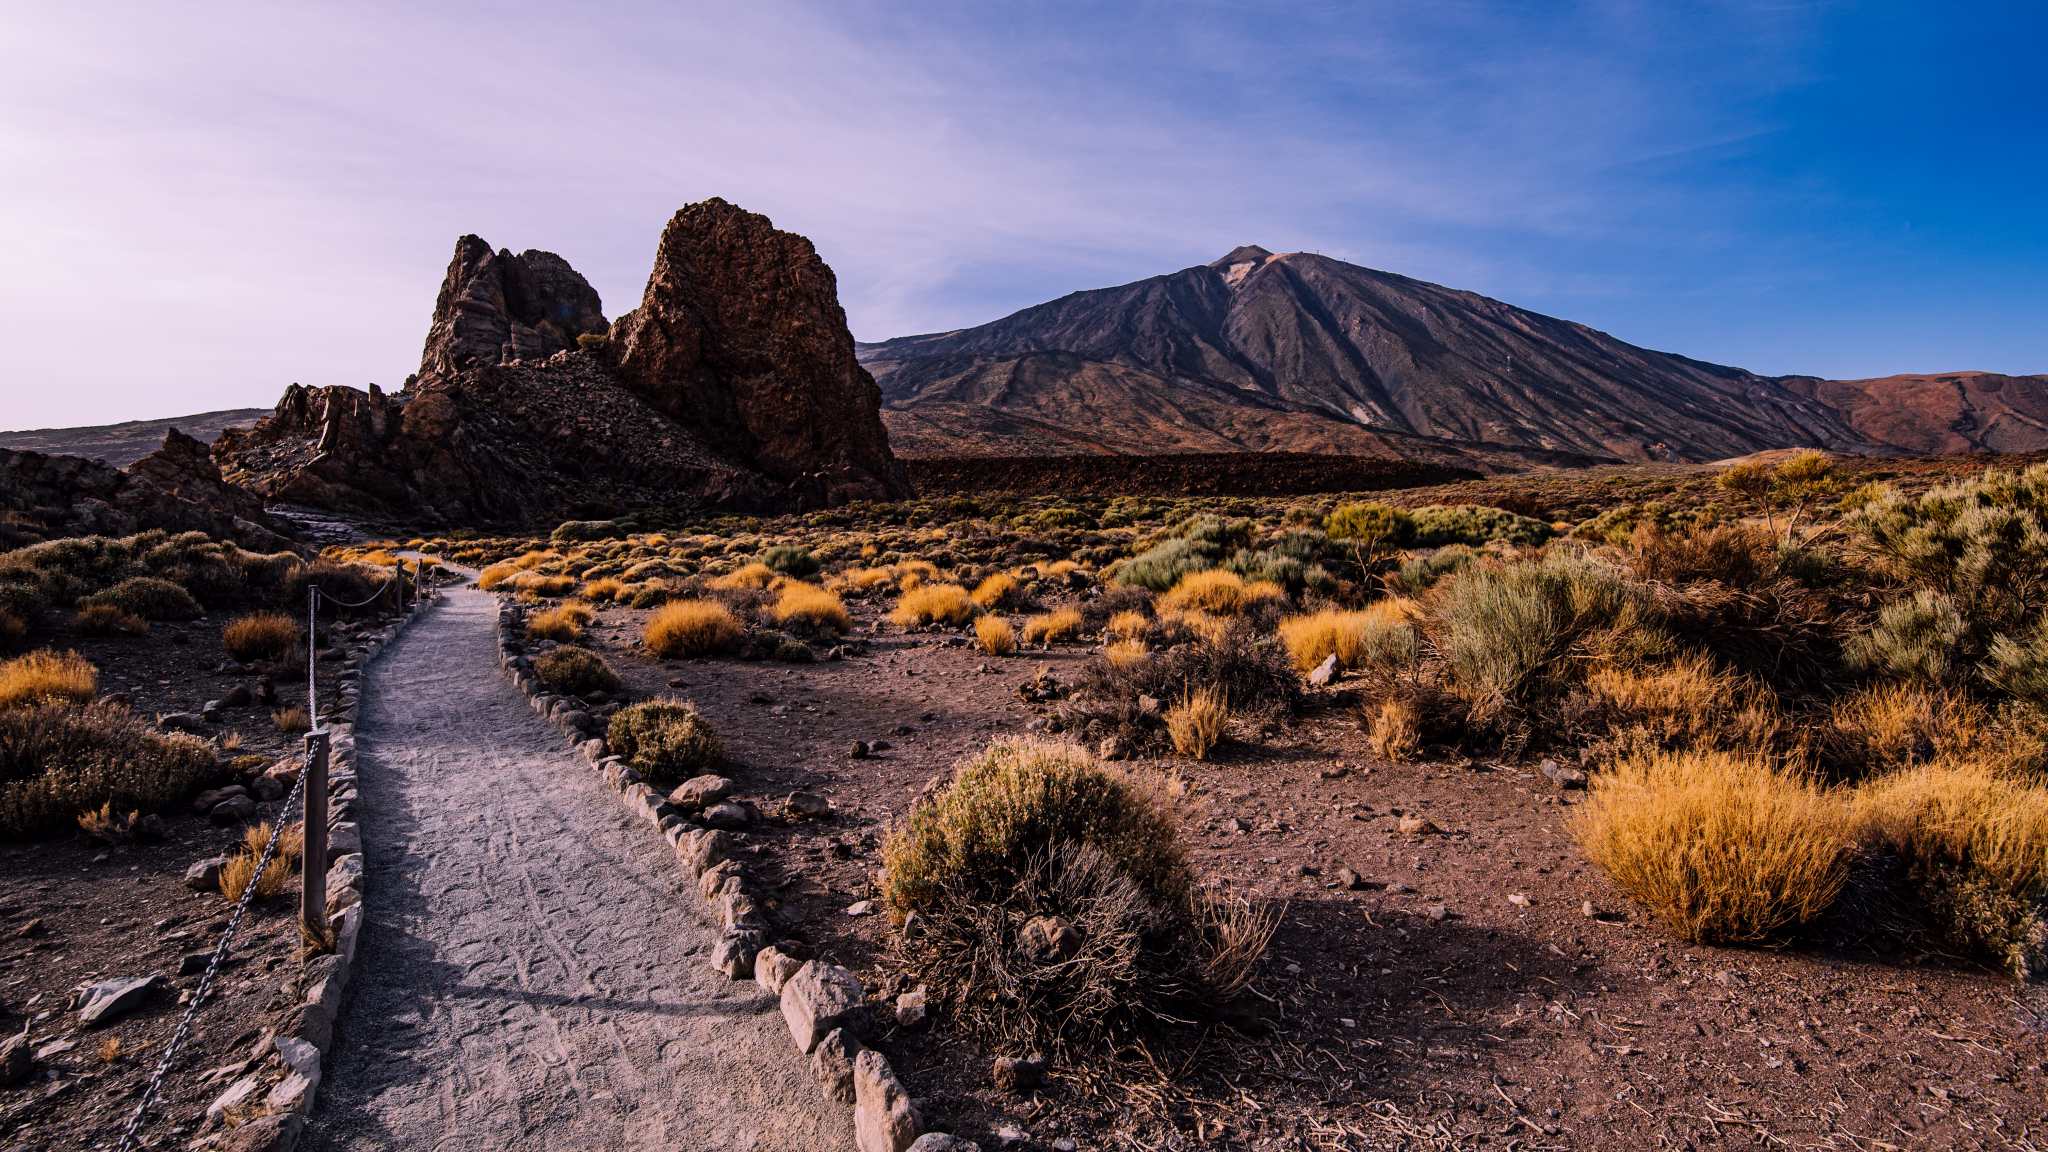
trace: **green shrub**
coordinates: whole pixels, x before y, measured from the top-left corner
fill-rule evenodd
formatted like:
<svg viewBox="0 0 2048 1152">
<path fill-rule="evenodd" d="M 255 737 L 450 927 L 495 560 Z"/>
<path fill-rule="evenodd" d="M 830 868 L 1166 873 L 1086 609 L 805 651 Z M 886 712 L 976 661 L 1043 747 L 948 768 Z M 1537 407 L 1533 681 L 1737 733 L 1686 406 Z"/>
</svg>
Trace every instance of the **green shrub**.
<svg viewBox="0 0 2048 1152">
<path fill-rule="evenodd" d="M 821 566 L 818 560 L 809 550 L 800 546 L 784 544 L 771 547 L 761 553 L 759 561 L 778 573 L 802 579 L 813 575 L 818 572 Z"/>
<path fill-rule="evenodd" d="M 1171 588 L 1185 576 L 1212 567 L 1213 560 L 1194 542 L 1176 537 L 1164 540 L 1117 566 L 1115 578 L 1119 584 L 1162 592 Z"/>
<path fill-rule="evenodd" d="M 1410 530 L 1406 543 L 1418 547 L 1433 547 L 1454 544 L 1480 546 L 1490 543 L 1501 543 L 1518 546 L 1533 546 L 1543 543 L 1553 534 L 1550 526 L 1544 522 L 1498 508 L 1479 505 L 1430 505 L 1409 512 Z"/>
<path fill-rule="evenodd" d="M 1967 659 L 1968 623 L 1951 595 L 1923 588 L 1909 598 L 1884 605 L 1871 631 L 1851 639 L 1844 652 L 1855 667 L 1939 685 L 1948 682 L 1970 669 L 1958 659 Z"/>
<path fill-rule="evenodd" d="M 1391 589 L 1406 596 L 1416 596 L 1429 589 L 1446 576 L 1464 569 L 1479 557 L 1479 553 L 1467 545 L 1452 544 L 1432 551 L 1414 554 L 1404 559 L 1388 582 Z"/>
<path fill-rule="evenodd" d="M 1358 563 L 1363 567 L 1369 567 L 1381 556 L 1403 546 L 1412 536 L 1414 525 L 1409 513 L 1380 502 L 1347 502 L 1340 505 L 1326 516 L 1323 527 L 1331 540 L 1344 542 L 1352 548 Z"/>
<path fill-rule="evenodd" d="M 1555 692 L 1566 682 L 1566 659 L 1589 632 L 1617 621 L 1636 598 L 1620 573 L 1595 561 L 1553 555 L 1542 558 L 1468 567 L 1454 578 L 1437 609 L 1438 646 L 1448 661 L 1454 686 L 1473 703 L 1475 714 L 1482 716 Z"/>
<path fill-rule="evenodd" d="M 650 781 L 671 786 L 715 766 L 723 756 L 721 742 L 691 703 L 670 699 L 660 699 L 633 704 L 612 715 L 607 734 L 609 750 L 618 755 Z"/>
<path fill-rule="evenodd" d="M 72 828 L 77 815 L 109 804 L 118 809 L 160 810 L 212 781 L 218 772 L 211 747 L 193 736 L 157 734 L 124 706 L 101 702 L 81 706 L 60 701 L 0 710 L 0 835 L 18 837 Z"/>
<path fill-rule="evenodd" d="M 193 619 L 202 614 L 201 604 L 183 586 L 157 577 L 130 577 L 84 599 L 81 606 L 88 608 L 105 606 L 153 621 L 180 621 Z"/>
<path fill-rule="evenodd" d="M 621 679 L 599 654 L 579 646 L 563 645 L 540 655 L 533 662 L 535 676 L 550 690 L 560 694 L 583 696 L 598 692 L 615 693 L 622 687 Z"/>
</svg>

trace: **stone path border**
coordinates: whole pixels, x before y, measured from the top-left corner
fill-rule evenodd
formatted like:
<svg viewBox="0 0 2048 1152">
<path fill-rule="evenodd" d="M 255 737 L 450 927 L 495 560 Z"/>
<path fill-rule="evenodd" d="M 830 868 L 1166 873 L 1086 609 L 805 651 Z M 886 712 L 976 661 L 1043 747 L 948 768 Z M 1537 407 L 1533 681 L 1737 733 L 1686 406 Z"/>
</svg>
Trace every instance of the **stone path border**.
<svg viewBox="0 0 2048 1152">
<path fill-rule="evenodd" d="M 335 949 L 306 963 L 295 981 L 302 996 L 281 1027 L 258 1043 L 260 1067 L 236 1080 L 209 1105 L 200 1123 L 201 1131 L 228 1122 L 228 1128 L 194 1143 L 194 1147 L 249 1152 L 292 1152 L 313 1106 L 355 961 L 363 916 L 363 863 L 361 833 L 355 818 L 357 769 L 354 730 L 363 678 L 375 659 L 408 624 L 440 601 L 431 591 L 427 598 L 348 648 L 336 672 L 337 700 L 319 718 L 330 738 L 328 871 L 326 903 Z"/>
<path fill-rule="evenodd" d="M 722 933 L 710 956 L 710 965 L 731 979 L 753 979 L 779 1001 L 799 1058 L 807 1061 L 827 1100 L 851 1109 L 858 1152 L 980 1152 L 976 1143 L 939 1132 L 924 1132 L 916 1104 L 881 1052 L 864 1046 L 858 1036 L 866 1017 L 863 986 L 846 968 L 815 959 L 801 962 L 775 947 L 761 898 L 743 864 L 734 855 L 739 842 L 729 831 L 697 826 L 619 757 L 609 754 L 597 720 L 580 699 L 552 694 L 536 679 L 524 647 L 524 610 L 517 604 L 501 598 L 498 618 L 500 667 L 531 704 L 533 711 L 557 727 L 630 811 L 660 831 L 704 899 L 706 912 Z"/>
</svg>

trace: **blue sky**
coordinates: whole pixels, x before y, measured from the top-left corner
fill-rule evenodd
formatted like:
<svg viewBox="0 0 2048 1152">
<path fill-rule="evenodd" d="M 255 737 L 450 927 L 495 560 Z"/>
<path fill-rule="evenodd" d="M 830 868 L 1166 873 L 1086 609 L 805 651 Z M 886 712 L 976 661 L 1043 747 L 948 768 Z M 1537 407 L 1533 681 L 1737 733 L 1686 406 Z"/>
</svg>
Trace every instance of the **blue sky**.
<svg viewBox="0 0 2048 1152">
<path fill-rule="evenodd" d="M 1855 376 L 1961 368 L 2048 373 L 2048 88 L 2039 77 L 2048 6 L 1863 4 L 940 4 L 56 5 L 0 0 L 0 330 L 9 347 L 0 428 L 94 422 L 272 402 L 288 382 L 397 385 L 416 363 L 437 283 L 458 234 L 560 252 L 593 281 L 614 316 L 638 300 L 662 221 L 680 204 L 719 194 L 812 237 L 835 270 L 855 334 L 866 340 L 979 323 L 1046 298 L 1204 262 L 1240 243 L 1320 251 L 1582 321 L 1639 344 L 1767 372 Z"/>
</svg>

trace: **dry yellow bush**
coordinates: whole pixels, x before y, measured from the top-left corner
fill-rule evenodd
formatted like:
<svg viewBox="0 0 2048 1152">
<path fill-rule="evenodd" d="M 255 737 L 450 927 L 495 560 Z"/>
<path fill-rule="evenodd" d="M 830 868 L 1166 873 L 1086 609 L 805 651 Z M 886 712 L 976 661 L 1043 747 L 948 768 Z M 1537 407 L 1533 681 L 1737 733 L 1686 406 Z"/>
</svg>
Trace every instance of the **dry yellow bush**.
<svg viewBox="0 0 2048 1152">
<path fill-rule="evenodd" d="M 745 630 L 740 621 L 726 605 L 712 600 L 683 600 L 669 603 L 656 610 L 648 620 L 643 633 L 643 639 L 648 649 L 657 657 L 670 659 L 713 655 L 732 651 L 744 638 Z"/>
<path fill-rule="evenodd" d="M 708 587 L 714 590 L 726 591 L 759 590 L 767 588 L 778 578 L 778 574 L 765 563 L 754 561 L 733 572 L 708 581 Z"/>
<path fill-rule="evenodd" d="M 528 617 L 526 629 L 529 636 L 540 639 L 547 639 L 563 642 L 571 642 L 581 638 L 584 630 L 597 616 L 589 606 L 577 603 L 566 603 L 554 608 L 534 613 Z"/>
<path fill-rule="evenodd" d="M 1121 639 L 1108 644 L 1103 651 L 1104 659 L 1114 668 L 1121 670 L 1133 668 L 1151 658 L 1151 653 L 1141 639 Z"/>
<path fill-rule="evenodd" d="M 0 663 L 0 709 L 46 702 L 86 703 L 96 694 L 97 674 L 94 665 L 75 652 L 59 653 L 43 649 Z"/>
<path fill-rule="evenodd" d="M 971 593 L 972 600 L 982 608 L 992 610 L 1015 605 L 1021 599 L 1021 589 L 1016 577 L 1008 573 L 1000 572 L 991 575 L 982 580 Z"/>
<path fill-rule="evenodd" d="M 812 631 L 842 634 L 850 629 L 851 621 L 848 611 L 838 596 L 822 587 L 798 580 L 786 580 L 781 586 L 773 612 L 774 618 L 785 626 Z"/>
<path fill-rule="evenodd" d="M 982 651 L 990 655 L 1005 656 L 1014 653 L 1019 646 L 1015 630 L 1007 619 L 994 615 L 984 615 L 975 620 L 975 630 L 977 642 Z"/>
<path fill-rule="evenodd" d="M 1709 657 L 1697 653 L 1683 655 L 1668 665 L 1641 669 L 1608 665 L 1594 670 L 1586 679 L 1586 691 L 1595 702 L 1665 738 L 1712 738 L 1712 742 L 1753 746 L 1761 743 L 1776 722 L 1766 702 L 1739 679 L 1716 669 Z"/>
<path fill-rule="evenodd" d="M 1830 724 L 1839 738 L 1863 751 L 1875 768 L 1902 767 L 1936 758 L 1963 754 L 1979 744 L 1988 722 L 1981 707 L 1959 693 L 1936 690 L 1912 683 L 1886 683 L 1869 686 L 1836 700 L 1830 710 Z"/>
<path fill-rule="evenodd" d="M 856 567 L 842 571 L 831 582 L 830 586 L 844 592 L 864 592 L 895 582 L 895 571 L 887 567 Z"/>
<path fill-rule="evenodd" d="M 273 724 L 281 732 L 289 734 L 301 734 L 310 730 L 311 724 L 307 709 L 303 706 L 291 706 L 273 710 L 272 715 Z"/>
<path fill-rule="evenodd" d="M 273 825 L 265 822 L 247 829 L 242 848 L 223 865 L 219 877 L 221 892 L 231 902 L 238 902 L 253 880 L 256 900 L 271 899 L 285 890 L 303 853 L 303 827 L 298 824 L 287 825 L 279 835 L 277 847 L 268 866 L 258 876 L 257 866 L 273 832 Z"/>
<path fill-rule="evenodd" d="M 1183 575 L 1157 602 L 1161 612 L 1199 611 L 1219 615 L 1236 615 L 1258 600 L 1277 594 L 1284 597 L 1284 590 L 1269 581 L 1250 586 L 1234 573 L 1220 569 L 1211 569 Z"/>
<path fill-rule="evenodd" d="M 575 591 L 578 585 L 577 578 L 564 574 L 547 574 L 531 571 L 520 571 L 502 582 L 501 586 L 516 593 L 533 597 L 560 597 Z"/>
<path fill-rule="evenodd" d="M 477 581 L 479 588 L 487 591 L 496 589 L 521 571 L 517 566 L 509 562 L 499 562 L 485 567 L 480 573 Z"/>
<path fill-rule="evenodd" d="M 1105 627 L 1106 634 L 1113 639 L 1122 640 L 1133 640 L 1142 638 L 1150 628 L 1151 622 L 1144 613 L 1136 610 L 1124 610 L 1116 613 L 1109 618 Z"/>
<path fill-rule="evenodd" d="M 937 579 L 939 575 L 939 569 L 930 562 L 922 560 L 906 560 L 893 566 L 894 578 L 900 591 L 908 592 Z"/>
<path fill-rule="evenodd" d="M 1832 795 L 1776 769 L 1759 754 L 1692 750 L 1637 752 L 1594 776 L 1591 795 L 1570 823 L 1572 832 L 1590 859 L 1683 938 L 1694 942 L 1747 943 L 1766 941 L 1817 918 L 1833 904 L 1846 881 L 1854 840 L 1845 805 Z"/>
<path fill-rule="evenodd" d="M 222 633 L 223 644 L 229 654 L 244 663 L 262 660 L 286 661 L 295 656 L 302 639 L 300 626 L 294 617 L 278 612 L 257 612 L 229 621 Z"/>
<path fill-rule="evenodd" d="M 975 606 L 967 590 L 957 584 L 919 584 L 904 591 L 890 616 L 891 621 L 902 627 L 911 627 L 931 623 L 964 624 L 975 615 Z"/>
<path fill-rule="evenodd" d="M 627 589 L 626 583 L 617 578 L 601 578 L 584 582 L 579 594 L 582 599 L 595 603 L 615 602 L 620 600 Z"/>
<path fill-rule="evenodd" d="M 1052 644 L 1075 638 L 1080 632 L 1084 623 L 1083 615 L 1078 608 L 1068 607 L 1026 618 L 1023 630 L 1023 641 L 1028 644 Z"/>
<path fill-rule="evenodd" d="M 1372 713 L 1368 723 L 1368 743 L 1377 755 L 1390 762 L 1399 763 L 1410 759 L 1421 749 L 1420 715 L 1413 702 L 1400 698 L 1390 698 L 1382 701 Z"/>
<path fill-rule="evenodd" d="M 1220 690 L 1205 686 L 1191 691 L 1167 711 L 1165 718 L 1169 736 L 1177 752 L 1201 761 L 1222 739 L 1230 714 L 1226 698 Z"/>
<path fill-rule="evenodd" d="M 1284 619 L 1279 626 L 1279 635 L 1297 666 L 1306 673 L 1334 654 L 1340 667 L 1353 670 L 1368 667 L 1395 668 L 1413 664 L 1419 652 L 1419 636 L 1416 623 L 1421 611 L 1414 601 L 1402 598 L 1387 598 L 1355 611 L 1328 609 Z"/>
</svg>

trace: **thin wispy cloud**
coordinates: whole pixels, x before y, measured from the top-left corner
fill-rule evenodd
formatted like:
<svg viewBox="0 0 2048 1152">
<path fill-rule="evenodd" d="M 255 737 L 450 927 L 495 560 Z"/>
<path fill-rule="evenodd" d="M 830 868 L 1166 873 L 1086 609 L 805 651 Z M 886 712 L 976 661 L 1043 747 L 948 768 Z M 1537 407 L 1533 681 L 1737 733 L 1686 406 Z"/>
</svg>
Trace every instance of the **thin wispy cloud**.
<svg viewBox="0 0 2048 1152">
<path fill-rule="evenodd" d="M 0 297 L 14 352 L 0 426 L 79 422 L 269 402 L 286 382 L 397 384 L 415 362 L 439 275 L 457 234 L 561 252 L 593 280 L 614 316 L 636 303 L 661 222 L 680 204 L 719 194 L 811 236 L 835 268 L 854 331 L 865 340 L 976 323 L 1056 294 L 1183 267 L 1243 242 L 1323 251 L 1584 320 L 1638 341 L 1773 372 L 2048 367 L 2042 339 L 2000 321 L 2033 304 L 2005 255 L 1969 257 L 1994 308 L 1973 336 L 1902 323 L 1913 297 L 1871 285 L 1901 258 L 1868 200 L 1865 156 L 1836 168 L 1808 162 L 1842 76 L 1840 9 L 1779 5 L 1676 12 L 1659 5 L 1596 4 L 1573 8 L 1418 3 L 1373 6 L 1155 5 L 624 5 L 567 14 L 557 6 L 246 5 L 12 10 L 0 18 L 0 255 L 12 272 Z M 1972 280 L 1939 235 L 1916 250 L 1953 284 Z M 2010 237 L 2005 253 L 2041 250 L 2039 226 Z"/>
</svg>

